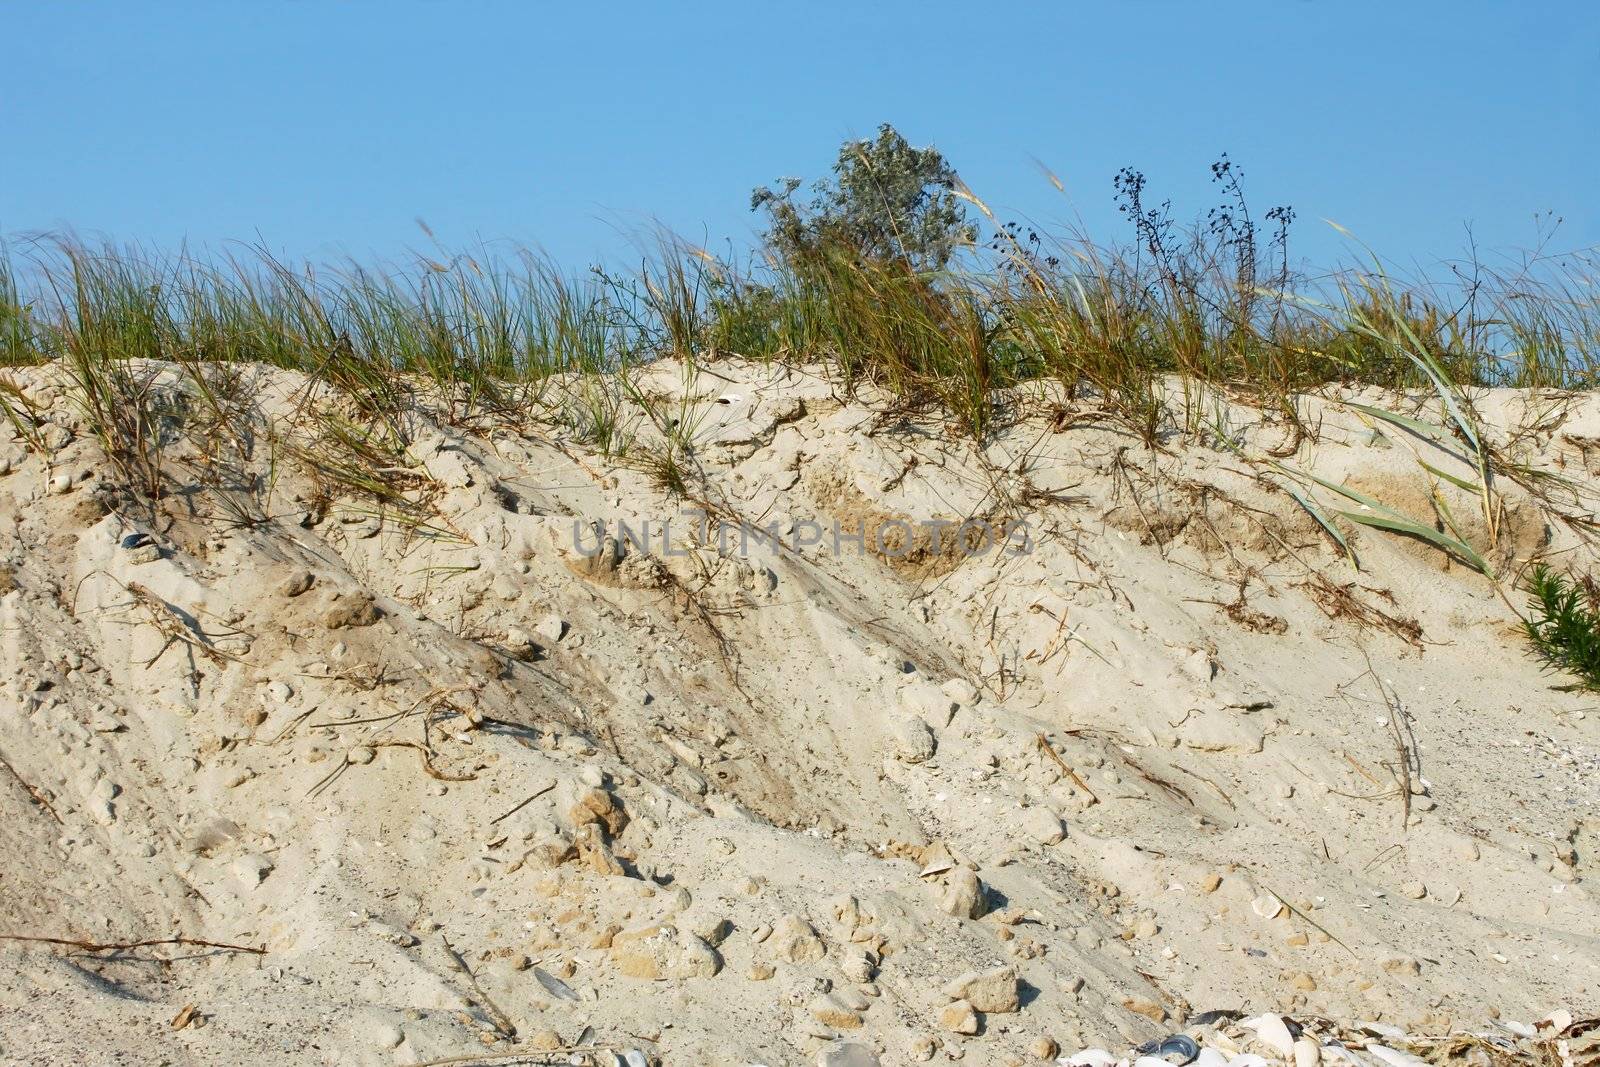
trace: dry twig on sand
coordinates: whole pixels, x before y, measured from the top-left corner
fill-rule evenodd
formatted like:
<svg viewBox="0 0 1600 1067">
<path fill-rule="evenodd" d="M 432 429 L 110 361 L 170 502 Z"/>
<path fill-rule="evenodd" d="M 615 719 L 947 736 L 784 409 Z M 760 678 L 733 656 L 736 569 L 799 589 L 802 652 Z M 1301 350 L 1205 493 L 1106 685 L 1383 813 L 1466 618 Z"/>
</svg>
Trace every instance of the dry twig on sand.
<svg viewBox="0 0 1600 1067">
<path fill-rule="evenodd" d="M 10 762 L 0 754 L 0 764 L 18 783 L 30 796 L 35 803 L 51 816 L 58 825 L 64 825 L 63 821 L 43 793 L 23 778 Z"/>
<path fill-rule="evenodd" d="M 494 826 L 524 808 L 538 798 L 555 789 L 555 782 L 550 782 L 539 789 L 509 810 L 490 821 L 489 825 Z"/>
<path fill-rule="evenodd" d="M 117 952 L 149 947 L 170 945 L 213 948 L 265 956 L 267 950 L 264 946 L 259 947 L 217 942 L 179 936 L 169 938 L 124 942 L 103 943 L 72 939 L 22 935 L 0 934 L 0 940 L 48 944 L 76 948 L 90 952 Z"/>
<path fill-rule="evenodd" d="M 222 666 L 229 661 L 244 663 L 241 658 L 221 650 L 201 633 L 196 625 L 160 597 L 138 582 L 119 583 L 133 598 L 136 605 L 144 609 L 148 620 L 164 638 L 163 646 L 143 665 L 148 669 L 174 644 L 183 644 L 198 652 L 215 665 Z"/>
<path fill-rule="evenodd" d="M 440 940 L 450 957 L 466 976 L 469 983 L 487 1010 L 497 1031 L 507 1038 L 514 1038 L 517 1032 L 514 1023 L 495 1003 L 484 990 L 464 958 L 454 947 L 445 936 L 441 934 Z"/>
<path fill-rule="evenodd" d="M 381 740 L 369 742 L 370 748 L 394 747 L 409 748 L 419 752 L 424 772 L 430 777 L 440 781 L 453 782 L 475 781 L 477 776 L 472 774 L 460 775 L 451 775 L 437 769 L 431 761 L 432 751 L 421 743 L 403 740 Z"/>
<path fill-rule="evenodd" d="M 426 1061 L 411 1064 L 407 1067 L 465 1067 L 469 1065 L 499 1063 L 503 1064 L 520 1063 L 531 1065 L 566 1063 L 571 1061 L 557 1058 L 575 1053 L 594 1053 L 619 1051 L 615 1046 L 597 1045 L 574 1045 L 542 1050 L 525 1050 L 502 1053 L 473 1054 Z"/>
<path fill-rule="evenodd" d="M 1099 803 L 1099 799 L 1086 783 L 1062 758 L 1050 744 L 1044 734 L 1040 733 L 1036 738 L 1037 744 L 1041 751 L 1050 756 L 1068 778 L 1090 798 L 1091 805 Z"/>
</svg>

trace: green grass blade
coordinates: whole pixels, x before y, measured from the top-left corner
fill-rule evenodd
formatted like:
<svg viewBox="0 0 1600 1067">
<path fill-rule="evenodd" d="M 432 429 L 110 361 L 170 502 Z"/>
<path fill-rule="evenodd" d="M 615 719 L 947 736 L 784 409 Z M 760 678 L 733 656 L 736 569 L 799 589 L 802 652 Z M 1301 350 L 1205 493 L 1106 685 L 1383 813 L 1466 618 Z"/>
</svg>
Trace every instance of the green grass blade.
<svg viewBox="0 0 1600 1067">
<path fill-rule="evenodd" d="M 1292 487 L 1286 486 L 1286 490 L 1290 495 L 1322 528 L 1340 547 L 1354 568 L 1359 572 L 1360 566 L 1359 559 L 1342 533 L 1333 522 L 1315 503 Z"/>
</svg>

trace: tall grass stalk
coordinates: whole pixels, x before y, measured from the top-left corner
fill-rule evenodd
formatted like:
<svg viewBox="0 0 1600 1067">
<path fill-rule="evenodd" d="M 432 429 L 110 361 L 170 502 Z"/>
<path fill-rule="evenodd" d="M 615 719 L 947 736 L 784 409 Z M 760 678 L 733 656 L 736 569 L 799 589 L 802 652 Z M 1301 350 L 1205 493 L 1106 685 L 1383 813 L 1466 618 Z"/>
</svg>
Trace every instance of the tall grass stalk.
<svg viewBox="0 0 1600 1067">
<path fill-rule="evenodd" d="M 0 366 L 57 360 L 73 377 L 94 430 L 122 456 L 144 453 L 161 438 L 155 392 L 137 369 L 142 360 L 177 364 L 216 420 L 228 410 L 219 367 L 265 364 L 299 371 L 335 387 L 352 404 L 350 415 L 403 442 L 405 414 L 419 388 L 443 399 L 447 418 L 522 417 L 538 406 L 560 411 L 576 432 L 617 449 L 627 439 L 622 391 L 599 378 L 659 358 L 742 358 L 826 363 L 847 388 L 870 387 L 908 410 L 941 414 L 958 432 L 982 438 L 1008 417 L 1019 383 L 1053 380 L 1065 395 L 1095 404 L 1152 444 L 1169 432 L 1203 432 L 1218 390 L 1253 401 L 1299 432 L 1297 396 L 1332 382 L 1432 391 L 1444 406 L 1442 430 L 1474 453 L 1486 520 L 1493 524 L 1492 472 L 1465 391 L 1486 386 L 1588 388 L 1600 373 L 1600 295 L 1592 256 L 1538 257 L 1507 271 L 1463 270 L 1458 291 L 1399 282 L 1378 266 L 1337 272 L 1320 285 L 1289 277 L 1223 233 L 1151 230 L 1119 249 L 1071 233 L 1042 235 L 1001 224 L 984 202 L 962 188 L 995 235 L 936 272 L 825 240 L 798 250 L 763 249 L 742 267 L 668 235 L 659 238 L 634 271 L 568 274 L 538 254 L 490 249 L 420 257 L 398 267 L 290 264 L 256 248 L 217 258 L 64 240 L 33 243 L 28 256 L 0 255 Z"/>
</svg>

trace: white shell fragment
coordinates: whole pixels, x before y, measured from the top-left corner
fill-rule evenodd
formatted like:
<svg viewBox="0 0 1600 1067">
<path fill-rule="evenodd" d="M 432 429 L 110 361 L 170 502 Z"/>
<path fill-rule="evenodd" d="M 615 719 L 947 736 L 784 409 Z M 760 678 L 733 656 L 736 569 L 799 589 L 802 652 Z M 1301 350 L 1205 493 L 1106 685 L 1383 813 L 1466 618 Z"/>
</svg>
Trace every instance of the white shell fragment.
<svg viewBox="0 0 1600 1067">
<path fill-rule="evenodd" d="M 1292 1057 L 1294 1038 L 1282 1016 L 1268 1013 L 1242 1021 L 1240 1025 L 1255 1032 L 1258 1041 L 1276 1052 L 1285 1059 Z"/>
<path fill-rule="evenodd" d="M 1253 899 L 1251 903 L 1252 908 L 1257 915 L 1264 919 L 1272 919 L 1277 917 L 1287 910 L 1286 905 L 1275 895 L 1269 892 Z"/>
</svg>

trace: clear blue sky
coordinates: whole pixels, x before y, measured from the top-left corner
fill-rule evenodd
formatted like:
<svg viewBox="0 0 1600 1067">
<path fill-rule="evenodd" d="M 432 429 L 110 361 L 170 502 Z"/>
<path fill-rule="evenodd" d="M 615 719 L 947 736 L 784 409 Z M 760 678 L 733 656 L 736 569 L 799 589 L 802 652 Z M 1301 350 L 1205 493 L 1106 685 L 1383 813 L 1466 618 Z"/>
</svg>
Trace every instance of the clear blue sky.
<svg viewBox="0 0 1600 1067">
<path fill-rule="evenodd" d="M 541 245 L 573 267 L 627 253 L 626 230 L 659 221 L 715 248 L 750 237 L 749 189 L 788 174 L 815 178 L 827 169 L 841 140 L 892 121 L 915 143 L 937 143 L 975 190 L 1003 212 L 1048 222 L 1078 214 L 1099 237 L 1121 236 L 1109 184 L 1118 167 L 1131 163 L 1186 217 L 1211 203 L 1208 163 L 1224 149 L 1244 168 L 1256 211 L 1287 201 L 1300 212 L 1298 252 L 1324 263 L 1343 246 L 1317 219 L 1332 217 L 1398 261 L 1426 263 L 1464 250 L 1466 226 L 1489 248 L 1531 244 L 1538 211 L 1565 217 L 1557 245 L 1600 245 L 1600 1 L 1358 0 L 1012 2 L 861 0 L 847 3 L 675 2 L 378 2 L 34 3 L 0 3 L 0 235 L 66 228 L 165 246 L 261 239 L 290 256 L 393 256 L 426 243 L 412 220 L 422 216 L 449 246 L 500 237 Z M 1035 158 L 1065 179 L 1065 199 L 1040 176 Z"/>
</svg>

